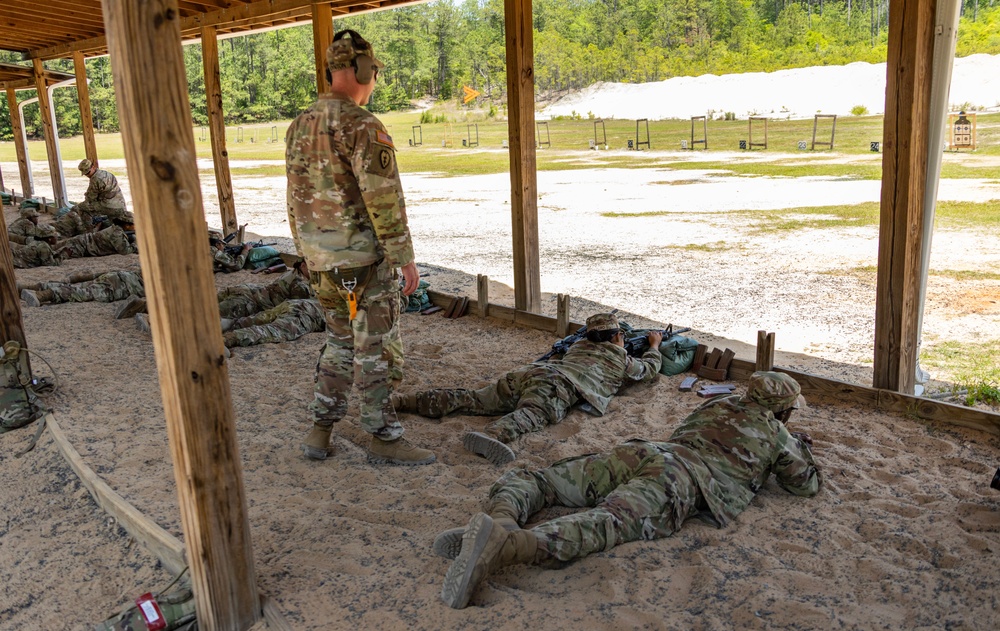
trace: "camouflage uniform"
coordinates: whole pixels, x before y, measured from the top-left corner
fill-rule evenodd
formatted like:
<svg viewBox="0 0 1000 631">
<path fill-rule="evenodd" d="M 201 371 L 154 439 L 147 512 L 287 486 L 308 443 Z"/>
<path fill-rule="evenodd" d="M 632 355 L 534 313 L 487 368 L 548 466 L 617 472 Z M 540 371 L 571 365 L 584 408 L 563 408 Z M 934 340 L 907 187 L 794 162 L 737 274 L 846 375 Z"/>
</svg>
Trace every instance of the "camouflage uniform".
<svg viewBox="0 0 1000 631">
<path fill-rule="evenodd" d="M 393 441 L 404 433 L 388 397 L 402 375 L 402 349 L 398 322 L 403 304 L 396 268 L 412 263 L 414 258 L 392 140 L 379 120 L 341 93 L 321 94 L 318 101 L 293 121 L 286 136 L 287 205 L 290 225 L 299 255 L 307 261 L 315 294 L 326 311 L 328 339 L 317 365 L 315 395 L 311 408 L 316 426 L 328 427 L 345 416 L 351 385 L 356 383 L 361 393 L 360 422 L 364 430 L 382 440 Z M 351 320 L 344 282 L 356 281 L 357 315 Z"/>
<path fill-rule="evenodd" d="M 136 253 L 122 228 L 118 226 L 112 226 L 97 232 L 82 234 L 65 239 L 57 244 L 57 248 L 64 249 L 69 258 L 94 257 L 118 254 L 126 255 Z"/>
<path fill-rule="evenodd" d="M 276 280 L 266 285 L 244 284 L 223 289 L 218 292 L 219 309 L 221 317 L 235 319 L 249 316 L 276 307 L 287 300 L 308 298 L 311 296 L 309 284 L 296 271 L 292 270 L 283 274 Z"/>
<path fill-rule="evenodd" d="M 17 268 L 30 268 L 42 266 L 57 266 L 61 265 L 62 259 L 56 255 L 47 242 L 39 240 L 34 240 L 24 245 L 13 243 L 10 244 L 14 267 Z"/>
<path fill-rule="evenodd" d="M 486 510 L 516 515 L 520 525 L 541 509 L 556 505 L 589 509 L 583 512 L 553 519 L 531 529 L 544 556 L 566 561 L 609 549 L 621 543 L 665 537 L 677 531 L 687 517 L 698 512 L 721 527 L 742 512 L 773 472 L 779 485 L 793 494 L 810 497 L 818 492 L 822 480 L 807 444 L 792 435 L 773 414 L 792 405 L 798 396 L 799 385 L 781 373 L 763 372 L 752 375 L 748 392 L 742 399 L 737 395 L 712 400 L 696 408 L 664 443 L 632 439 L 608 453 L 571 458 L 540 470 L 515 469 L 508 472 L 491 488 Z"/>
<path fill-rule="evenodd" d="M 98 168 L 90 178 L 90 182 L 85 195 L 85 201 L 77 205 L 74 210 L 87 220 L 94 216 L 105 215 L 111 220 L 132 223 L 132 215 L 128 212 L 124 196 L 115 176 L 107 171 Z"/>
<path fill-rule="evenodd" d="M 323 309 L 317 300 L 309 299 L 294 299 L 285 301 L 274 307 L 248 317 L 241 317 L 234 322 L 231 329 L 223 334 L 225 346 L 230 348 L 238 346 L 242 347 L 265 343 L 277 343 L 296 340 L 308 333 L 324 331 L 325 325 L 325 315 Z"/>
<path fill-rule="evenodd" d="M 625 349 L 610 342 L 594 342 L 584 339 L 575 343 L 561 360 L 527 365 L 510 372 L 493 384 L 477 390 L 457 389 L 437 389 L 417 394 L 418 411 L 428 416 L 439 417 L 452 412 L 481 415 L 507 414 L 486 428 L 489 433 L 502 442 L 510 442 L 522 434 L 541 430 L 547 425 L 560 423 L 574 404 L 583 398 L 600 416 L 605 413 L 613 396 L 628 381 L 644 382 L 655 378 L 663 358 L 656 348 L 649 348 L 639 360 L 628 356 Z"/>
<path fill-rule="evenodd" d="M 143 280 L 140 272 L 122 271 L 114 271 L 97 276 L 94 280 L 81 283 L 73 283 L 51 282 L 42 283 L 38 286 L 38 290 L 51 290 L 53 294 L 49 301 L 55 304 L 69 302 L 88 302 L 93 301 L 106 303 L 123 300 L 131 296 L 145 297 Z"/>
<path fill-rule="evenodd" d="M 34 238 L 38 236 L 37 226 L 37 222 L 31 219 L 39 216 L 37 210 L 30 208 L 20 210 L 20 217 L 12 222 L 7 228 L 8 236 L 19 237 L 17 243 L 25 243 L 27 238 Z"/>
<path fill-rule="evenodd" d="M 223 249 L 219 249 L 214 246 L 210 245 L 210 251 L 213 261 L 213 272 L 231 273 L 241 271 L 245 264 L 248 252 L 242 252 L 235 256 L 230 254 Z"/>
</svg>

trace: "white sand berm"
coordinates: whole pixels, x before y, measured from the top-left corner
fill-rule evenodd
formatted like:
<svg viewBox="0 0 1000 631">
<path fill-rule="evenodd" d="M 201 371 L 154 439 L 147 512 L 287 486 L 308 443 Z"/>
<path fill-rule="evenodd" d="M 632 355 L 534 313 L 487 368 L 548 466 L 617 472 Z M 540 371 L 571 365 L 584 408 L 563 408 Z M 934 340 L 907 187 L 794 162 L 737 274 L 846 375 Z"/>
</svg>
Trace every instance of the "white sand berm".
<svg viewBox="0 0 1000 631">
<path fill-rule="evenodd" d="M 740 119 L 752 115 L 794 119 L 811 118 L 815 113 L 849 115 L 855 106 L 864 106 L 870 114 L 884 114 L 886 73 L 886 64 L 856 62 L 842 66 L 821 66 L 755 73 L 677 77 L 658 82 L 637 84 L 599 83 L 564 97 L 541 111 L 539 119 L 575 115 L 625 119 L 634 118 L 668 119 L 710 114 L 718 116 L 730 111 Z M 962 107 L 995 111 L 1000 108 L 1000 55 L 977 54 L 955 60 L 949 102 L 956 111 Z"/>
</svg>

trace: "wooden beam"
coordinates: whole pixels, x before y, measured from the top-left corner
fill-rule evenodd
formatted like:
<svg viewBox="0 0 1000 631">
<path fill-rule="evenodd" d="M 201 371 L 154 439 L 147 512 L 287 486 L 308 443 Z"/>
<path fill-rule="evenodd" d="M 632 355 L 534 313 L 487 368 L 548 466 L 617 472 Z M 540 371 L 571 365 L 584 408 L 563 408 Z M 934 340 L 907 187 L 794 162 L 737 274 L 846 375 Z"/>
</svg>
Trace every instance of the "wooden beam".
<svg viewBox="0 0 1000 631">
<path fill-rule="evenodd" d="M 0 212 L 0 345 L 8 341 L 17 342 L 23 349 L 28 347 L 25 333 L 14 271 L 10 242 L 7 238 L 7 227 L 2 212 Z M 30 370 L 30 363 L 24 366 Z"/>
<path fill-rule="evenodd" d="M 102 0 L 126 159 L 132 191 L 135 218 L 159 378 L 200 630 L 246 630 L 261 618 L 228 371 L 224 355 L 213 274 L 209 257 L 193 256 L 183 265 L 176 265 L 176 253 L 204 241 L 207 232 L 197 166 L 176 0 Z"/>
<path fill-rule="evenodd" d="M 23 136 L 22 122 L 14 88 L 8 87 L 6 92 L 16 156 L 18 164 L 23 198 L 29 198 L 33 196 L 33 188 L 28 165 L 26 149 Z"/>
<path fill-rule="evenodd" d="M 570 306 L 571 299 L 570 295 L 569 294 L 557 294 L 557 313 L 555 335 L 560 338 L 566 337 L 569 333 L 569 328 Z"/>
<path fill-rule="evenodd" d="M 883 169 L 877 276 L 873 386 L 909 394 L 914 392 L 919 332 L 921 242 L 924 238 L 923 215 L 928 149 L 928 140 L 936 0 L 900 0 L 894 4 L 889 19 L 886 98 L 883 144 Z"/>
<path fill-rule="evenodd" d="M 58 140 L 54 131 L 49 95 L 41 60 L 35 59 L 33 65 L 38 101 L 42 123 L 54 200 L 56 207 L 66 204 L 66 200 L 63 179 L 62 166 L 59 159 Z"/>
<path fill-rule="evenodd" d="M 326 79 L 326 51 L 333 39 L 333 19 L 330 4 L 312 4 L 312 19 L 316 76 L 318 94 L 329 92 L 329 84 Z"/>
<path fill-rule="evenodd" d="M 775 338 L 775 333 L 769 333 L 763 330 L 758 330 L 756 357 L 755 371 L 771 371 L 774 364 Z"/>
<path fill-rule="evenodd" d="M 486 318 L 489 314 L 489 281 L 487 275 L 477 275 L 477 292 L 478 296 L 477 305 L 479 317 Z"/>
<path fill-rule="evenodd" d="M 538 312 L 541 307 L 537 205 L 537 181 L 535 148 L 532 7 L 531 0 L 504 0 L 508 96 L 508 126 L 509 140 L 515 307 L 520 310 Z"/>
<path fill-rule="evenodd" d="M 238 228 L 228 154 L 226 143 L 226 136 L 222 98 L 217 35 L 215 27 L 208 26 L 202 28 L 202 51 L 205 89 L 214 167 L 223 233 L 225 235 L 235 232 Z"/>
<path fill-rule="evenodd" d="M 81 116 L 81 120 L 86 156 L 95 165 L 99 165 L 89 95 L 89 87 L 87 81 L 85 59 L 82 53 L 74 52 L 73 57 L 76 76 L 76 85 Z"/>
</svg>

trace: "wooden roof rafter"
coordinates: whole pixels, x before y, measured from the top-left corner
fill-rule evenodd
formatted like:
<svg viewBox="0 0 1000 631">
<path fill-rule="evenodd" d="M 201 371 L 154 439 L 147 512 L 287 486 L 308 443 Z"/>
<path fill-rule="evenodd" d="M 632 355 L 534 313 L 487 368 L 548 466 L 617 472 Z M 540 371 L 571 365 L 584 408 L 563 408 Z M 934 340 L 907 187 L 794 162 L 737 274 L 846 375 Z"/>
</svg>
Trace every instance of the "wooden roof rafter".
<svg viewBox="0 0 1000 631">
<path fill-rule="evenodd" d="M 32 88 L 33 90 L 36 86 L 32 67 L 13 64 L 0 63 L 0 90 L 11 88 L 16 90 Z M 45 69 L 43 75 L 47 85 L 51 85 L 74 78 L 75 75 Z"/>
</svg>

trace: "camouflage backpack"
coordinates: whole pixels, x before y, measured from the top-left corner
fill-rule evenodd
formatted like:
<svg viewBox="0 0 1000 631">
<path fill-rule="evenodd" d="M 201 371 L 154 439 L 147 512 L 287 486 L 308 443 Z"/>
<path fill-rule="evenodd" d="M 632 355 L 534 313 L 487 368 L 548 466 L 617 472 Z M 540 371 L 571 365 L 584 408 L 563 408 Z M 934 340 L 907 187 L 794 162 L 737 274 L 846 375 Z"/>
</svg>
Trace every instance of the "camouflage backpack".
<svg viewBox="0 0 1000 631">
<path fill-rule="evenodd" d="M 30 380 L 23 378 L 21 350 L 17 342 L 9 341 L 0 350 L 0 434 L 27 425 L 46 414 L 30 385 Z"/>
</svg>

